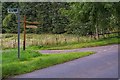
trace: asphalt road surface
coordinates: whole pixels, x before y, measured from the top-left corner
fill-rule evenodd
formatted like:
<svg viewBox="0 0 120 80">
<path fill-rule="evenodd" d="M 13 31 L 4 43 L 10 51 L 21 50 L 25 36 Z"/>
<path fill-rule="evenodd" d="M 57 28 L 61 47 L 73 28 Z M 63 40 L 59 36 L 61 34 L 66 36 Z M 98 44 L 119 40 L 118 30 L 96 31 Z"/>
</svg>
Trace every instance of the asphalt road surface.
<svg viewBox="0 0 120 80">
<path fill-rule="evenodd" d="M 33 71 L 33 72 L 20 75 L 15 76 L 12 78 L 118 78 L 118 46 L 117 44 L 115 45 L 111 45 L 98 47 L 84 48 L 79 49 L 63 50 L 44 50 L 39 52 L 42 52 L 44 54 L 55 53 L 72 52 L 76 52 L 81 51 L 79 52 L 88 51 L 94 51 L 97 53 L 86 57 L 81 58 L 71 61 L 61 64 L 60 64 L 46 68 L 39 70 Z"/>
</svg>

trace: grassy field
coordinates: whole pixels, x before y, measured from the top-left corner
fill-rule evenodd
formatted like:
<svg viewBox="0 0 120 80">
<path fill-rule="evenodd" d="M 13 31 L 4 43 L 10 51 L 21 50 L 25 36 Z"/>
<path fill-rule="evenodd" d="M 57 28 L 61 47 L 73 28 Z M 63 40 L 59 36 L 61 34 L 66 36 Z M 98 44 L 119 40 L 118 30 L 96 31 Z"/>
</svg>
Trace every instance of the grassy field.
<svg viewBox="0 0 120 80">
<path fill-rule="evenodd" d="M 97 41 L 95 40 L 89 36 L 84 36 L 80 37 L 79 35 L 79 37 L 75 35 L 69 34 L 27 34 L 26 37 L 26 46 L 56 46 L 73 44 L 77 43 L 76 44 L 87 42 L 90 42 Z M 2 39 L 1 43 L 2 41 L 1 47 L 2 45 L 2 49 L 4 49 L 17 48 L 17 34 L 2 34 Z M 23 34 L 21 33 L 20 39 L 21 37 L 20 44 L 21 42 L 21 47 L 24 47 L 22 46 L 23 44 Z M 118 34 L 113 34 L 109 35 L 110 36 L 106 38 L 108 38 L 116 36 L 118 36 Z M 99 38 L 104 40 L 102 36 Z"/>
<path fill-rule="evenodd" d="M 37 52 L 28 50 L 26 51 L 21 51 L 21 58 L 19 59 L 17 59 L 17 50 L 11 50 L 13 51 L 9 50 L 11 51 L 6 50 L 8 51 L 3 51 L 2 58 L 2 74 L 3 78 L 6 78 L 14 75 L 21 74 L 33 71 L 34 70 L 40 69 L 54 65 L 58 64 L 72 60 L 82 57 L 92 55 L 90 54 L 94 54 L 94 52 L 75 52 L 64 54 L 41 54 Z"/>
<path fill-rule="evenodd" d="M 52 46 L 48 46 L 42 49 L 56 50 L 67 49 L 72 49 L 81 48 L 90 47 L 101 46 L 113 44 L 117 44 L 120 43 L 118 40 L 120 39 L 116 38 L 107 38 L 109 39 L 104 39 L 93 41 L 86 42 L 76 43 L 67 44 L 63 45 L 56 46 L 50 47 Z M 41 46 L 41 48 L 42 48 L 42 47 Z"/>
<path fill-rule="evenodd" d="M 62 34 L 27 34 L 26 37 L 26 46 L 30 46 L 43 45 L 55 45 L 69 43 L 78 42 L 78 37 L 76 35 Z M 3 49 L 16 48 L 17 46 L 17 34 L 2 34 L 2 47 Z M 81 42 L 92 40 L 89 38 L 89 39 L 85 37 L 79 37 Z M 23 42 L 23 34 L 21 34 L 20 38 L 21 38 L 20 42 L 22 46 Z"/>
<path fill-rule="evenodd" d="M 119 44 L 120 42 L 119 43 L 120 39 L 120 38 L 116 37 L 114 37 L 112 38 L 103 39 L 97 40 L 93 40 L 86 42 L 78 42 L 70 43 L 55 45 L 41 45 L 33 46 L 29 46 L 25 49 L 30 50 L 57 50 L 70 49 L 82 48 L 89 47 L 101 46 L 115 44 Z"/>
</svg>

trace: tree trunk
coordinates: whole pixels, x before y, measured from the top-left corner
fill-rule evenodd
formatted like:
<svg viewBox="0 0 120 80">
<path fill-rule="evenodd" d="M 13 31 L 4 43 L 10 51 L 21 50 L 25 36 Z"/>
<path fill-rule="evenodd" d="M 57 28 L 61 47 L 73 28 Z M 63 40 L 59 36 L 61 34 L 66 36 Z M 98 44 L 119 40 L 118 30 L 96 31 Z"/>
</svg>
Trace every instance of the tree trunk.
<svg viewBox="0 0 120 80">
<path fill-rule="evenodd" d="M 95 30 L 96 34 L 95 32 L 96 39 L 99 39 L 98 30 L 97 23 L 95 26 L 96 32 Z"/>
</svg>

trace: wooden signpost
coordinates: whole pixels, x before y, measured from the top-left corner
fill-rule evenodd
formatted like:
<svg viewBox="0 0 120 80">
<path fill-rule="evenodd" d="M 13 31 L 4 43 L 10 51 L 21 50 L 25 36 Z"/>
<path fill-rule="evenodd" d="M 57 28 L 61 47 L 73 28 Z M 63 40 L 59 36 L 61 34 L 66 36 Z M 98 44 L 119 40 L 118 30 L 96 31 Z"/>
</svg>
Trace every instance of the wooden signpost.
<svg viewBox="0 0 120 80">
<path fill-rule="evenodd" d="M 24 23 L 24 35 L 23 46 L 23 50 L 25 50 L 26 46 L 26 28 L 37 28 L 37 26 L 34 26 L 41 23 L 37 22 L 32 22 L 26 21 L 26 16 L 24 14 L 24 21 L 20 21 L 20 22 Z M 26 25 L 26 24 L 30 24 L 30 25 Z M 33 25 L 31 25 L 31 24 L 32 24 Z"/>
<path fill-rule="evenodd" d="M 25 45 L 26 41 L 25 43 L 26 39 L 26 16 L 24 14 L 24 37 L 23 46 L 23 50 L 25 50 L 25 49 L 26 43 Z"/>
</svg>

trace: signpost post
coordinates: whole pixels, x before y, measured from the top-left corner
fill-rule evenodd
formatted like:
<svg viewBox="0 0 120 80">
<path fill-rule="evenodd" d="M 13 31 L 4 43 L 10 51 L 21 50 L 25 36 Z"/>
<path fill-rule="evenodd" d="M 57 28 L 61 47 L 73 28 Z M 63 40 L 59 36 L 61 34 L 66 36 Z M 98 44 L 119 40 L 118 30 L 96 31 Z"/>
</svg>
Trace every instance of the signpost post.
<svg viewBox="0 0 120 80">
<path fill-rule="evenodd" d="M 8 8 L 8 13 L 13 13 L 17 15 L 18 19 L 18 58 L 20 58 L 20 12 L 19 8 Z"/>
<path fill-rule="evenodd" d="M 26 42 L 26 16 L 24 14 L 24 37 L 23 46 L 23 50 L 25 50 Z"/>
</svg>

